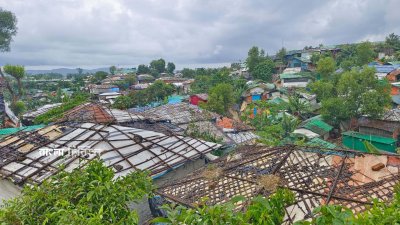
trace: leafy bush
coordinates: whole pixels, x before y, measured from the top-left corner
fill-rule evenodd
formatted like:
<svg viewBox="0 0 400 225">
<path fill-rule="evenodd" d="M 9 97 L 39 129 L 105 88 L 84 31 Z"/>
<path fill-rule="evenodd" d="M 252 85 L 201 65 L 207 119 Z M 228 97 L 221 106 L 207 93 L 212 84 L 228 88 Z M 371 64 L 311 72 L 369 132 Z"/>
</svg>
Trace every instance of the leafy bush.
<svg viewBox="0 0 400 225">
<path fill-rule="evenodd" d="M 7 224 L 94 224 L 138 224 L 138 217 L 136 212 L 130 210 L 127 205 L 128 202 L 134 201 L 142 198 L 151 191 L 152 187 L 151 179 L 146 172 L 134 172 L 122 178 L 118 178 L 113 181 L 114 173 L 112 169 L 105 167 L 101 161 L 95 160 L 88 164 L 86 168 L 82 170 L 75 170 L 71 173 L 66 172 L 62 172 L 55 176 L 50 180 L 45 181 L 39 186 L 25 186 L 20 197 L 5 202 L 5 206 L 0 211 L 0 224 Z"/>
<path fill-rule="evenodd" d="M 400 224 L 400 187 L 398 184 L 395 188 L 395 193 L 394 198 L 392 203 L 379 202 L 375 200 L 373 206 L 366 211 L 355 215 L 351 210 L 341 206 L 333 205 L 327 205 L 318 207 L 313 211 L 317 216 L 311 221 L 300 221 L 295 223 L 295 225 L 327 225 L 334 224 L 340 225 L 344 224 L 361 225 L 371 224 L 376 225 L 383 225 Z"/>
<path fill-rule="evenodd" d="M 154 223 L 158 222 L 168 224 L 180 224 L 203 225 L 216 225 L 223 224 L 246 225 L 254 224 L 255 225 L 276 225 L 282 223 L 285 213 L 285 206 L 293 204 L 294 200 L 294 194 L 290 191 L 286 189 L 278 189 L 276 193 L 273 194 L 268 198 L 260 196 L 253 198 L 248 207 L 246 212 L 239 211 L 235 210 L 238 202 L 243 202 L 247 199 L 241 196 L 234 197 L 228 203 L 212 206 L 205 205 L 208 199 L 203 199 L 203 202 L 197 207 L 193 209 L 189 209 L 182 206 L 168 205 L 163 206 L 169 216 L 166 218 L 157 218 L 152 221 Z"/>
<path fill-rule="evenodd" d="M 34 123 L 39 124 L 43 123 L 45 124 L 56 121 L 58 119 L 62 118 L 65 112 L 71 109 L 88 101 L 89 95 L 85 94 L 78 94 L 73 98 L 64 103 L 58 107 L 54 108 L 43 114 L 36 117 L 34 121 Z"/>
</svg>

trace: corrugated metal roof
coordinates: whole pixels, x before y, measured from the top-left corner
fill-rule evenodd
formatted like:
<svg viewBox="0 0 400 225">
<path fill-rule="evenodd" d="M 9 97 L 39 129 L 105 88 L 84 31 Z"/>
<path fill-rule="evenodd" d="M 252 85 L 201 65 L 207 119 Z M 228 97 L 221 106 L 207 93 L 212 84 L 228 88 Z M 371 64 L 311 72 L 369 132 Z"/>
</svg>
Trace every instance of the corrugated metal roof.
<svg viewBox="0 0 400 225">
<path fill-rule="evenodd" d="M 392 97 L 391 95 L 392 101 L 393 102 L 399 105 L 400 103 L 400 95 L 393 95 Z"/>
<path fill-rule="evenodd" d="M 309 74 L 310 73 L 301 72 L 299 73 L 283 73 L 279 75 L 280 77 L 280 79 L 284 79 L 297 78 L 307 78 Z"/>
<path fill-rule="evenodd" d="M 172 123 L 179 124 L 184 124 L 192 122 L 201 121 L 207 121 L 221 116 L 217 114 L 202 109 L 197 106 L 186 103 L 179 103 L 177 104 L 169 104 L 160 106 L 147 110 L 140 114 L 146 118 L 162 120 L 168 120 Z"/>
<path fill-rule="evenodd" d="M 19 184 L 27 182 L 40 183 L 45 179 L 59 172 L 59 166 L 64 165 L 66 171 L 70 171 L 86 164 L 90 161 L 98 157 L 103 160 L 105 165 L 114 169 L 117 177 L 126 175 L 134 170 L 149 170 L 155 176 L 177 167 L 188 161 L 196 159 L 209 152 L 218 149 L 222 145 L 179 135 L 166 135 L 161 133 L 116 125 L 103 125 L 91 123 L 83 123 L 72 125 L 57 125 L 49 126 L 34 132 L 30 132 L 23 136 L 17 136 L 11 135 L 0 142 L 0 172 L 3 177 L 8 178 Z M 45 155 L 45 149 L 55 152 Z M 56 149 L 64 149 L 63 153 Z M 72 150 L 68 155 L 68 148 Z"/>
<path fill-rule="evenodd" d="M 57 103 L 53 104 L 48 104 L 38 108 L 37 110 L 28 112 L 24 114 L 23 113 L 23 118 L 27 119 L 28 118 L 34 118 L 45 113 L 54 108 L 58 107 L 62 105 L 62 103 Z"/>
<path fill-rule="evenodd" d="M 324 135 L 332 130 L 333 128 L 332 126 L 328 124 L 321 120 L 320 116 L 319 116 L 308 119 L 301 124 L 301 127 L 308 129 L 320 135 Z"/>
<path fill-rule="evenodd" d="M 104 123 L 121 123 L 133 121 L 143 120 L 145 118 L 142 116 L 136 115 L 123 110 L 108 108 L 100 104 L 96 103 L 85 103 L 74 108 L 64 113 L 64 117 L 58 121 L 61 122 L 81 122 Z"/>
<path fill-rule="evenodd" d="M 392 144 L 396 142 L 396 140 L 392 138 L 383 137 L 374 135 L 370 135 L 362 134 L 358 132 L 352 131 L 346 131 L 348 132 L 343 132 L 342 135 L 349 136 L 356 138 L 357 138 L 374 142 L 382 143 L 387 144 Z"/>
<path fill-rule="evenodd" d="M 306 143 L 312 146 L 319 147 L 321 147 L 331 149 L 335 149 L 337 146 L 334 144 L 323 140 L 319 138 L 312 138 L 311 140 Z"/>
<path fill-rule="evenodd" d="M 389 73 L 397 68 L 397 66 L 389 65 L 371 65 L 369 66 L 375 68 L 377 73 Z"/>
</svg>

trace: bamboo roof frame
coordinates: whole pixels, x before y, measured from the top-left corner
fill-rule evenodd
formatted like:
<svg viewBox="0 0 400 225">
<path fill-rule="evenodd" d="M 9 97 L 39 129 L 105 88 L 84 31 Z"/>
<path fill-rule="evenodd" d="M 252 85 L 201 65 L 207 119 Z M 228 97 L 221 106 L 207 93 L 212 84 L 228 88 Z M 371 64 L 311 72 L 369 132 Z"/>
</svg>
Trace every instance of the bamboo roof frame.
<svg viewBox="0 0 400 225">
<path fill-rule="evenodd" d="M 0 174 L 2 178 L 9 179 L 17 184 L 34 183 L 40 184 L 46 179 L 62 170 L 71 171 L 76 168 L 82 167 L 94 159 L 99 158 L 104 161 L 105 165 L 114 169 L 116 177 L 125 175 L 134 170 L 149 170 L 152 176 L 158 176 L 185 163 L 202 157 L 206 154 L 221 147 L 221 145 L 192 138 L 176 135 L 169 135 L 135 128 L 116 125 L 111 125 L 88 123 L 69 123 L 49 126 L 32 132 L 20 133 L 7 137 L 0 142 Z M 44 155 L 40 152 L 42 148 L 55 149 L 65 148 L 98 150 L 98 152 L 82 152 L 85 154 L 66 154 L 60 155 L 54 154 Z"/>
<path fill-rule="evenodd" d="M 287 188 L 295 193 L 295 203 L 286 208 L 286 215 L 284 224 L 292 224 L 299 219 L 308 219 L 314 216 L 312 210 L 322 204 L 337 204 L 348 207 L 355 212 L 364 211 L 372 202 L 372 198 L 376 198 L 382 201 L 389 201 L 393 196 L 393 189 L 400 179 L 400 167 L 393 168 L 384 176 L 377 180 L 372 178 L 368 174 L 364 174 L 354 166 L 357 160 L 366 157 L 395 157 L 400 161 L 400 155 L 385 155 L 381 156 L 372 154 L 362 153 L 356 151 L 324 149 L 316 147 L 287 146 L 270 148 L 261 146 L 244 146 L 233 155 L 218 159 L 212 163 L 212 167 L 220 169 L 221 173 L 217 179 L 211 180 L 204 175 L 207 168 L 196 171 L 177 182 L 172 182 L 157 189 L 155 192 L 169 200 L 192 208 L 207 197 L 206 204 L 211 205 L 225 203 L 235 196 L 245 196 L 248 200 L 237 205 L 238 210 L 245 210 L 246 206 L 251 198 L 258 195 L 269 196 L 272 192 L 267 190 L 259 182 L 260 177 L 267 175 L 279 176 L 280 181 L 277 187 Z"/>
</svg>

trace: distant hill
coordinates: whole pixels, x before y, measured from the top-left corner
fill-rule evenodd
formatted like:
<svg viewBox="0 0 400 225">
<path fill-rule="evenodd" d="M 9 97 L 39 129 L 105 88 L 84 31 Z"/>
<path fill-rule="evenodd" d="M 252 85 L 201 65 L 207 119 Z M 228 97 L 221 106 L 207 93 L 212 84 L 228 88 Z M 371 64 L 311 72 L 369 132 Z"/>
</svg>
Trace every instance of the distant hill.
<svg viewBox="0 0 400 225">
<path fill-rule="evenodd" d="M 58 73 L 64 75 L 71 74 L 75 74 L 77 73 L 77 69 L 63 68 L 56 68 L 58 69 L 44 70 L 26 70 L 26 73 L 29 74 L 34 75 L 39 74 L 54 73 Z M 102 71 L 109 72 L 109 68 L 98 68 L 94 69 L 83 69 L 83 73 L 94 73 L 100 71 Z"/>
</svg>

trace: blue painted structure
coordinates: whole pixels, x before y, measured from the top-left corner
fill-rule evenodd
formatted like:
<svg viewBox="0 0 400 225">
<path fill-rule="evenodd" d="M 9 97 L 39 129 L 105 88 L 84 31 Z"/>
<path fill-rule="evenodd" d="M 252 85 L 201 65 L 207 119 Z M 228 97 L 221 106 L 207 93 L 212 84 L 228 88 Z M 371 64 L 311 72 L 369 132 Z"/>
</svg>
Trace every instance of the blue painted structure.
<svg viewBox="0 0 400 225">
<path fill-rule="evenodd" d="M 367 66 L 375 68 L 377 73 L 389 73 L 398 68 L 400 67 L 397 65 L 369 65 Z"/>
<path fill-rule="evenodd" d="M 252 101 L 261 100 L 261 95 L 259 94 L 255 95 L 252 95 Z"/>
<path fill-rule="evenodd" d="M 111 92 L 119 92 L 119 88 L 117 87 L 113 87 L 112 89 L 111 87 Z"/>
<path fill-rule="evenodd" d="M 290 68 L 301 67 L 303 71 L 304 70 L 308 70 L 309 63 L 311 63 L 310 58 L 310 53 L 301 51 L 290 51 L 285 57 L 288 63 L 288 67 Z"/>
</svg>

